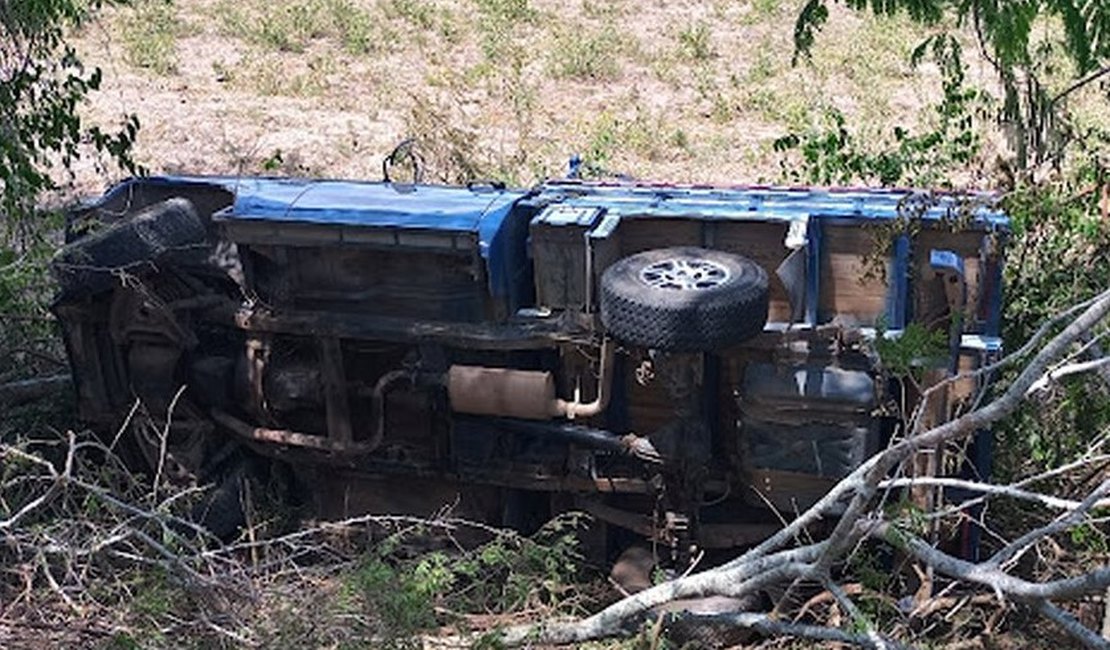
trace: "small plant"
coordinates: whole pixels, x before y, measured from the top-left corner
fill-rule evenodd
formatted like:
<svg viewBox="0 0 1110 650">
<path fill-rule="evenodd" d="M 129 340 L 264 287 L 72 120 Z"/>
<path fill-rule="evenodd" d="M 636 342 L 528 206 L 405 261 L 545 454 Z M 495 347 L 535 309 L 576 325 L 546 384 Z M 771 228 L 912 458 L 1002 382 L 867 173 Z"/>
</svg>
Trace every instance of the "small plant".
<svg viewBox="0 0 1110 650">
<path fill-rule="evenodd" d="M 706 61 L 716 56 L 712 43 L 712 35 L 708 23 L 699 20 L 678 33 L 678 41 L 683 55 L 690 59 L 697 61 Z"/>
<path fill-rule="evenodd" d="M 224 0 L 212 10 L 216 19 L 228 35 L 239 37 L 268 50 L 301 53 L 315 40 L 330 39 L 338 42 L 350 54 L 363 54 L 376 51 L 386 39 L 385 31 L 370 13 L 350 0 L 277 0 L 261 10 L 251 5 L 241 5 Z"/>
<path fill-rule="evenodd" d="M 954 37 L 942 34 L 928 38 L 913 52 L 912 63 L 916 66 L 930 51 L 943 72 L 943 98 L 934 108 L 935 121 L 931 128 L 920 134 L 913 134 L 906 127 L 894 126 L 891 141 L 873 145 L 848 128 L 845 115 L 835 108 L 826 108 L 817 127 L 802 133 L 791 133 L 774 141 L 773 149 L 781 154 L 780 165 L 784 179 L 793 183 L 830 185 L 875 184 L 882 186 L 950 187 L 953 183 L 951 176 L 955 171 L 965 169 L 979 152 L 980 143 L 976 126 L 977 108 L 985 99 L 981 93 L 966 86 L 960 46 Z M 787 152 L 798 152 L 800 159 L 786 157 Z"/>
<path fill-rule="evenodd" d="M 760 18 L 764 18 L 776 14 L 783 3 L 782 0 L 755 0 L 753 4 L 753 13 Z"/>
<path fill-rule="evenodd" d="M 344 50 L 351 54 L 360 55 L 376 52 L 382 49 L 383 44 L 391 41 L 389 30 L 383 22 L 377 20 L 368 12 L 349 0 L 329 0 L 327 5 L 330 22 Z"/>
<path fill-rule="evenodd" d="M 423 30 L 429 30 L 435 28 L 436 18 L 434 8 L 425 2 L 418 0 L 390 0 L 385 7 L 387 15 L 400 18 L 410 22 L 413 26 Z"/>
<path fill-rule="evenodd" d="M 578 607 L 575 584 L 580 575 L 576 531 L 584 524 L 581 514 L 567 514 L 552 520 L 531 537 L 524 537 L 508 532 L 499 533 L 490 541 L 474 549 L 462 552 L 429 551 L 412 558 L 405 558 L 404 547 L 424 532 L 418 526 L 387 538 L 344 577 L 343 597 L 349 608 L 360 602 L 372 615 L 377 635 L 388 648 L 420 647 L 412 645 L 420 631 L 441 624 L 436 611 L 498 613 L 526 610 L 570 613 Z"/>
<path fill-rule="evenodd" d="M 895 378 L 906 379 L 919 383 L 925 370 L 945 361 L 948 357 L 947 332 L 930 330 L 919 323 L 910 322 L 897 337 L 887 337 L 884 328 L 878 328 L 874 345 L 880 360 L 881 368 Z"/>
<path fill-rule="evenodd" d="M 617 58 L 622 49 L 622 41 L 613 25 L 607 25 L 603 28 L 595 31 L 567 30 L 556 34 L 554 45 L 551 52 L 551 70 L 554 77 L 584 80 L 612 80 L 620 74 L 620 68 Z"/>
<path fill-rule="evenodd" d="M 127 63 L 135 67 L 144 68 L 160 75 L 172 74 L 177 70 L 176 39 L 180 29 L 180 21 L 177 16 L 176 7 L 171 0 L 140 0 L 124 11 L 122 25 L 122 33 Z"/>
<path fill-rule="evenodd" d="M 229 79 L 233 84 L 250 89 L 259 94 L 266 96 L 283 96 L 306 97 L 318 96 L 327 90 L 330 75 L 334 74 L 337 68 L 336 61 L 330 53 L 326 52 L 306 58 L 304 70 L 291 69 L 281 58 L 274 55 L 248 56 L 239 65 L 236 74 Z"/>
</svg>

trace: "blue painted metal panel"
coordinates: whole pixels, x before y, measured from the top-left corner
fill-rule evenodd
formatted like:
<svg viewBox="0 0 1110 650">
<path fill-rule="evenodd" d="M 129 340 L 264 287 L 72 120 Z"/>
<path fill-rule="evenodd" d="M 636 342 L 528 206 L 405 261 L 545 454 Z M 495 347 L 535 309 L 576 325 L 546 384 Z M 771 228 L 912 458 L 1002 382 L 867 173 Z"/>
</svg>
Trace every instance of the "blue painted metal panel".
<svg viewBox="0 0 1110 650">
<path fill-rule="evenodd" d="M 910 241 L 908 236 L 900 235 L 895 240 L 889 280 L 889 292 L 887 298 L 887 311 L 886 315 L 888 327 L 895 329 L 902 329 L 906 326 L 909 297 L 909 269 Z"/>
<path fill-rule="evenodd" d="M 810 325 L 816 325 L 818 321 L 821 284 L 819 271 L 823 242 L 822 228 L 818 220 L 810 220 L 807 225 L 807 274 L 805 322 Z"/>
<path fill-rule="evenodd" d="M 235 187 L 236 197 L 234 206 L 222 217 L 235 220 L 291 221 L 319 224 L 479 232 L 485 236 L 487 247 L 509 205 L 522 196 L 522 192 L 475 188 L 320 180 L 250 178 L 240 180 Z"/>
<path fill-rule="evenodd" d="M 748 219 L 789 220 L 807 216 L 828 216 L 883 220 L 898 218 L 900 208 L 909 199 L 926 195 L 910 190 L 864 189 L 841 190 L 833 189 L 746 187 L 727 188 L 583 184 L 571 182 L 543 184 L 536 199 L 541 202 L 557 202 L 615 208 L 624 208 L 627 213 L 664 217 L 668 216 L 707 219 Z M 983 204 L 976 209 L 976 218 L 979 223 L 990 228 L 1008 228 L 1008 218 L 992 207 L 994 195 L 983 193 L 972 197 Z M 959 206 L 952 197 L 936 195 L 922 201 L 935 204 L 921 214 L 924 219 L 942 219 Z"/>
<path fill-rule="evenodd" d="M 217 219 L 242 222 L 278 222 L 408 230 L 443 231 L 476 234 L 478 239 L 478 253 L 487 263 L 490 291 L 496 297 L 517 296 L 519 290 L 523 252 L 516 251 L 523 245 L 514 228 L 505 233 L 505 227 L 516 203 L 526 193 L 487 187 L 462 187 L 361 182 L 352 181 L 267 178 L 178 177 L 165 179 L 171 183 L 203 182 L 223 185 L 236 194 L 233 206 L 217 215 Z"/>
<path fill-rule="evenodd" d="M 764 187 L 708 187 L 585 183 L 570 181 L 545 183 L 532 191 L 348 181 L 245 177 L 184 176 L 147 178 L 136 181 L 149 184 L 216 184 L 235 193 L 234 205 L 215 217 L 240 222 L 283 222 L 356 227 L 445 231 L 476 234 L 479 255 L 487 261 L 492 294 L 499 297 L 509 297 L 514 309 L 525 304 L 530 270 L 527 247 L 527 222 L 544 206 L 560 203 L 569 207 L 597 208 L 622 218 L 686 218 L 702 220 L 743 220 L 788 221 L 808 219 L 809 250 L 806 322 L 815 323 L 819 286 L 818 269 L 821 222 L 887 220 L 901 217 L 908 199 L 930 207 L 920 214 L 926 219 L 943 219 L 960 206 L 953 197 L 928 196 L 909 190 L 863 189 L 787 189 Z M 984 194 L 973 197 L 982 203 L 975 210 L 975 223 L 986 231 L 1008 230 L 1008 218 L 992 207 L 992 195 Z M 895 282 L 888 315 L 894 327 L 904 323 L 907 304 L 902 283 Z M 992 312 L 988 330 L 997 333 L 997 316 Z M 126 191 L 125 183 L 112 192 Z"/>
</svg>

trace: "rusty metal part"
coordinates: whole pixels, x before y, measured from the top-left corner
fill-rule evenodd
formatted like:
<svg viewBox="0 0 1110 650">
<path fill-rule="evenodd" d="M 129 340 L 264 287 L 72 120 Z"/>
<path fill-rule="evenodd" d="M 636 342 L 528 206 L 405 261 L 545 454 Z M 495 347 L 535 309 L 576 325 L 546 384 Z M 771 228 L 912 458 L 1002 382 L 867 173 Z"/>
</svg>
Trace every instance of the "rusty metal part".
<svg viewBox="0 0 1110 650">
<path fill-rule="evenodd" d="M 453 410 L 462 413 L 539 420 L 550 419 L 560 414 L 553 375 L 549 372 L 455 365 L 448 370 L 447 379 L 448 396 Z"/>
<path fill-rule="evenodd" d="M 213 409 L 209 412 L 215 421 L 232 432 L 250 441 L 281 444 L 348 455 L 369 453 L 374 450 L 368 443 L 340 442 L 321 436 L 293 431 L 255 427 L 219 409 Z"/>
<path fill-rule="evenodd" d="M 597 394 L 593 401 L 586 403 L 562 400 L 556 396 L 554 377 L 551 372 L 454 365 L 447 372 L 448 395 L 453 409 L 457 412 L 478 415 L 487 415 L 534 420 L 541 420 L 563 417 L 570 419 L 591 417 L 600 413 L 607 407 L 611 390 L 614 349 L 612 341 L 604 340 L 601 349 L 601 366 Z"/>
<path fill-rule="evenodd" d="M 269 421 L 269 409 L 265 394 L 264 380 L 272 348 L 270 338 L 265 333 L 249 336 L 245 342 L 243 362 L 245 368 L 246 388 L 247 392 L 244 396 L 244 405 L 247 411 L 263 421 Z"/>
<path fill-rule="evenodd" d="M 567 419 L 586 418 L 601 414 L 608 405 L 611 389 L 615 353 L 614 344 L 611 339 L 605 339 L 601 345 L 600 366 L 600 376 L 598 382 L 597 394 L 594 400 L 588 403 L 581 403 L 576 400 L 572 402 L 559 401 L 557 407 Z"/>
<path fill-rule="evenodd" d="M 375 416 L 375 425 L 370 438 L 366 445 L 372 450 L 380 446 L 385 436 L 386 417 L 385 410 L 385 392 L 395 384 L 406 380 L 414 384 L 413 373 L 403 370 L 394 370 L 383 375 L 375 385 L 372 395 L 372 405 Z"/>
<path fill-rule="evenodd" d="M 590 331 L 571 328 L 563 321 L 540 321 L 518 324 L 490 324 L 430 321 L 417 321 L 407 318 L 328 312 L 293 311 L 276 314 L 266 310 L 240 307 L 229 303 L 205 312 L 208 318 L 227 323 L 239 329 L 251 332 L 268 332 L 300 335 L 311 334 L 343 338 L 366 339 L 390 342 L 410 343 L 415 340 L 469 349 L 494 350 L 514 350 L 550 348 L 564 342 L 587 343 Z"/>
<path fill-rule="evenodd" d="M 189 349 L 197 346 L 197 339 L 191 330 L 167 305 L 164 299 L 149 288 L 141 285 L 117 289 L 111 296 L 109 311 L 109 332 L 116 343 L 122 345 L 132 339 L 140 337 L 154 337 L 163 338 L 168 343 L 184 349 Z"/>
<path fill-rule="evenodd" d="M 324 392 L 327 427 L 329 437 L 338 443 L 349 443 L 352 439 L 351 412 L 348 400 L 346 375 L 344 368 L 342 351 L 339 339 L 332 337 L 325 337 L 320 340 L 320 361 Z"/>
<path fill-rule="evenodd" d="M 543 422 L 521 419 L 498 419 L 483 421 L 491 428 L 504 431 L 554 437 L 590 449 L 630 455 L 650 463 L 662 463 L 664 459 L 654 448 L 648 439 L 632 434 L 619 435 L 606 430 L 564 422 Z"/>
<path fill-rule="evenodd" d="M 754 544 L 762 541 L 779 530 L 782 525 L 766 523 L 712 524 L 701 523 L 696 529 L 696 540 L 701 548 L 729 548 Z M 675 539 L 676 531 L 667 526 L 659 526 L 650 515 L 626 510 L 604 504 L 595 499 L 584 499 L 578 503 L 582 509 L 601 520 L 616 526 L 627 529 L 664 544 L 671 544 Z"/>
<path fill-rule="evenodd" d="M 375 385 L 372 396 L 372 403 L 375 414 L 374 425 L 369 439 L 364 442 L 353 442 L 349 414 L 338 430 L 347 435 L 335 436 L 333 422 L 330 417 L 328 424 L 329 436 L 322 436 L 287 430 L 253 426 L 219 409 L 211 409 L 211 415 L 216 421 L 233 432 L 254 442 L 264 442 L 301 447 L 347 455 L 363 455 L 371 453 L 381 445 L 385 435 L 385 392 L 396 383 L 403 380 L 413 381 L 412 372 L 397 370 L 384 374 Z"/>
</svg>

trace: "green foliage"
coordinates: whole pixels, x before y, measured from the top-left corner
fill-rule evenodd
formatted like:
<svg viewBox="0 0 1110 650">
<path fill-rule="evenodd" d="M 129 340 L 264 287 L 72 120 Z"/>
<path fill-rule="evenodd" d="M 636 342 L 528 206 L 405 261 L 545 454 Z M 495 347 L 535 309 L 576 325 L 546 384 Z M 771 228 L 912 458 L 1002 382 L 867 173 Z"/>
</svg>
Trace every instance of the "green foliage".
<svg viewBox="0 0 1110 650">
<path fill-rule="evenodd" d="M 687 134 L 680 130 L 675 130 L 662 115 L 652 114 L 643 109 L 638 109 L 632 117 L 621 117 L 607 111 L 601 113 L 590 127 L 582 150 L 583 164 L 582 173 L 584 177 L 595 178 L 620 176 L 624 170 L 615 170 L 611 168 L 618 153 L 624 151 L 634 152 L 653 160 L 658 160 L 677 151 L 685 155 L 689 153 L 691 146 Z"/>
<path fill-rule="evenodd" d="M 946 16 L 954 16 L 961 24 L 973 24 L 1004 65 L 1029 63 L 1035 21 L 1042 16 L 1052 16 L 1062 21 L 1067 49 L 1080 74 L 1085 73 L 1096 67 L 1098 59 L 1110 55 L 1110 7 L 1106 3 L 1078 0 L 845 0 L 845 4 L 854 10 L 868 10 L 880 15 L 893 15 L 903 11 L 915 21 L 929 25 L 936 25 Z M 824 25 L 828 17 L 827 0 L 808 0 L 801 11 L 795 25 L 795 48 L 798 53 L 808 55 L 815 40 L 815 35 Z"/>
<path fill-rule="evenodd" d="M 717 56 L 712 44 L 712 34 L 708 23 L 700 20 L 678 33 L 678 40 L 683 54 L 689 58 L 698 61 L 705 61 Z"/>
<path fill-rule="evenodd" d="M 133 173 L 141 171 L 130 154 L 140 124 L 134 115 L 126 118 L 120 132 L 107 131 L 83 121 L 80 107 L 88 95 L 101 87 L 101 70 L 85 68 L 75 51 L 64 40 L 67 31 L 81 26 L 101 5 L 100 0 L 22 0 L 0 3 L 0 225 L 0 369 L 0 382 L 38 371 L 39 363 L 18 362 L 29 353 L 36 359 L 50 359 L 57 352 L 45 306 L 52 289 L 45 266 L 54 247 L 52 237 L 62 226 L 60 215 L 40 208 L 44 195 L 57 188 L 57 171 L 68 172 L 79 157 L 93 153 Z"/>
<path fill-rule="evenodd" d="M 418 530 L 388 538 L 344 578 L 348 599 L 361 601 L 369 611 L 383 643 L 394 648 L 419 647 L 417 636 L 420 631 L 440 624 L 436 611 L 496 613 L 540 609 L 556 612 L 574 607 L 573 593 L 579 573 L 580 556 L 578 552 L 576 530 L 583 523 L 579 515 L 565 515 L 551 521 L 531 538 L 501 532 L 487 543 L 469 551 L 430 551 L 405 559 L 404 546 Z M 484 647 L 496 647 L 495 638 L 484 641 Z"/>
<path fill-rule="evenodd" d="M 1104 556 L 1110 552 L 1110 535 L 1095 524 L 1087 522 L 1070 530 L 1070 540 L 1073 544 L 1084 552 Z"/>
<path fill-rule="evenodd" d="M 357 569 L 348 576 L 348 587 L 358 592 L 370 604 L 371 612 L 387 647 L 420 647 L 416 635 L 422 629 L 433 627 L 436 623 L 431 596 L 425 585 L 413 576 L 395 568 L 380 557 L 372 557 L 363 561 Z"/>
<path fill-rule="evenodd" d="M 56 162 L 67 170 L 88 144 L 95 151 L 104 154 L 130 172 L 137 172 L 137 166 L 129 154 L 139 126 L 137 117 L 129 116 L 119 133 L 110 133 L 82 121 L 78 107 L 87 95 L 100 87 L 102 76 L 100 69 L 86 69 L 73 49 L 64 42 L 65 30 L 79 26 L 101 5 L 101 1 L 49 0 L 40 2 L 22 1 L 0 3 L 0 86 L 0 188 L 0 214 L 6 215 L 3 224 L 10 230 L 1 234 L 27 236 L 34 232 L 28 221 L 41 194 L 57 187 L 50 171 Z"/>
<path fill-rule="evenodd" d="M 243 38 L 265 49 L 287 52 L 303 52 L 312 41 L 323 38 L 333 38 L 339 41 L 347 51 L 353 54 L 363 54 L 377 51 L 386 36 L 371 14 L 351 0 L 283 0 L 260 6 L 224 0 L 217 5 L 214 11 L 224 30 L 229 34 Z"/>
<path fill-rule="evenodd" d="M 173 0 L 139 0 L 123 15 L 122 26 L 122 34 L 127 62 L 134 66 L 148 69 L 157 74 L 164 75 L 175 73 L 177 68 L 176 45 L 176 38 L 181 27 Z"/>
<path fill-rule="evenodd" d="M 882 327 L 878 330 L 874 344 L 883 370 L 895 378 L 909 378 L 919 381 L 924 370 L 942 364 L 948 357 L 947 332 L 929 330 L 919 323 L 911 322 L 904 329 L 898 337 L 886 337 Z"/>
<path fill-rule="evenodd" d="M 553 75 L 558 78 L 567 78 L 583 80 L 608 80 L 616 78 L 620 72 L 617 56 L 622 49 L 622 40 L 613 24 L 607 24 L 599 30 L 567 29 L 556 34 L 554 46 L 551 53 L 551 67 Z"/>
<path fill-rule="evenodd" d="M 487 60 L 496 61 L 507 55 L 512 55 L 520 27 L 533 21 L 537 15 L 528 0 L 476 0 L 479 12 L 479 26 L 482 36 L 482 44 L 483 52 Z"/>
<path fill-rule="evenodd" d="M 1003 322 L 1004 345 L 1013 350 L 1030 337 L 1045 320 L 1076 303 L 1095 296 L 1110 285 L 1110 225 L 1101 214 L 1102 189 L 1110 179 L 1105 160 L 1110 152 L 1110 134 L 1091 133 L 1083 139 L 1086 156 L 1078 162 L 1072 174 L 1056 182 L 1019 186 L 1002 201 L 1015 230 L 1006 270 L 1007 294 Z M 1110 386 L 1080 375 L 1064 380 L 1048 397 L 1026 405 L 1000 429 L 1004 441 L 1000 448 L 1005 458 L 1003 465 L 1016 475 L 1023 475 L 1031 465 L 1041 467 L 1068 460 L 1085 450 L 1092 439 L 1110 428 Z M 1092 339 L 1106 333 L 1102 328 L 1087 335 Z"/>
<path fill-rule="evenodd" d="M 904 12 L 917 22 L 930 26 L 939 25 L 947 16 L 959 26 L 971 29 L 994 66 L 1002 86 L 1004 98 L 998 119 L 1015 149 L 1020 167 L 1058 157 L 1068 138 L 1066 125 L 1058 122 L 1057 115 L 1064 97 L 1102 73 L 1089 74 L 1106 64 L 1110 56 L 1110 3 L 1085 0 L 845 0 L 846 5 L 857 10 L 870 10 L 877 14 L 888 15 Z M 794 35 L 795 59 L 810 56 L 818 32 L 828 20 L 827 0 L 808 0 L 797 16 Z M 1048 91 L 1039 68 L 1046 55 L 1057 49 L 1064 52 L 1071 64 L 1071 75 L 1077 79 L 1089 75 L 1055 95 Z M 1034 30 L 1036 26 L 1051 20 L 1060 21 L 1060 30 Z"/>
<path fill-rule="evenodd" d="M 972 29 L 998 73 L 1003 92 L 994 123 L 1010 140 L 1015 160 L 999 162 L 1003 209 L 1011 218 L 1014 232 L 1006 252 L 1003 337 L 1006 349 L 1017 349 L 1048 318 L 1110 286 L 1110 231 L 1101 198 L 1109 182 L 1110 133 L 1080 125 L 1068 111 L 1066 97 L 1101 76 L 1110 57 L 1110 3 L 1067 0 L 1024 0 L 1018 3 L 987 0 L 845 0 L 848 7 L 883 14 L 903 12 L 922 24 Z M 943 72 L 944 100 L 937 106 L 932 130 L 915 137 L 896 127 L 892 143 L 874 143 L 848 128 L 842 115 L 829 114 L 824 127 L 801 134 L 790 134 L 775 144 L 780 152 L 800 154 L 800 163 L 783 169 L 785 177 L 801 182 L 945 185 L 952 174 L 966 168 L 978 148 L 978 133 L 987 125 L 984 95 L 967 89 L 956 36 L 942 31 L 919 44 L 910 61 L 915 65 L 930 54 Z M 1110 429 L 1110 387 L 1079 377 L 1066 380 L 1048 395 L 1024 407 L 995 431 L 998 438 L 996 466 L 1003 476 L 1023 476 L 1075 457 L 1098 435 Z M 826 0 L 809 0 L 799 14 L 795 32 L 796 54 L 809 55 L 817 31 L 829 19 Z M 1050 160 L 1058 172 L 1048 180 L 1033 177 L 1037 163 Z M 886 351 L 903 372 L 912 356 Z M 1063 90 L 1049 92 L 1050 82 Z M 1055 63 L 1063 55 L 1065 66 Z"/>
<path fill-rule="evenodd" d="M 942 71 L 942 99 L 934 108 L 932 127 L 919 134 L 912 134 L 906 127 L 894 126 L 891 140 L 885 143 L 871 143 L 849 130 L 844 115 L 834 108 L 826 109 L 821 126 L 802 133 L 791 133 L 774 141 L 773 146 L 778 153 L 798 152 L 800 161 L 784 155 L 780 163 L 784 178 L 793 183 L 832 185 L 870 184 L 930 187 L 950 185 L 952 172 L 964 168 L 975 158 L 980 146 L 975 109 L 984 101 L 981 93 L 968 87 L 959 42 L 951 35 L 939 34 L 926 39 L 914 52 L 912 64 L 917 65 L 929 52 Z"/>
</svg>

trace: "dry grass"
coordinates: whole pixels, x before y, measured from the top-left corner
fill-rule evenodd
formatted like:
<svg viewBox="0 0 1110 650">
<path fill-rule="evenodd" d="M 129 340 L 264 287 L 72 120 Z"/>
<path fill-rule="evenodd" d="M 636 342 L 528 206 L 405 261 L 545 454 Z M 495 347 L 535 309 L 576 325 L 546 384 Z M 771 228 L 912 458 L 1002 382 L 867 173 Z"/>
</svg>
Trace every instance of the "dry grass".
<svg viewBox="0 0 1110 650">
<path fill-rule="evenodd" d="M 271 0 L 166 2 L 146 0 L 137 6 L 116 8 L 79 36 L 78 45 L 88 61 L 105 69 L 105 87 L 87 108 L 90 118 L 109 123 L 128 111 L 140 116 L 139 157 L 152 172 L 254 173 L 278 151 L 299 161 L 291 173 L 377 179 L 382 158 L 400 139 L 414 134 L 434 149 L 459 149 L 462 136 L 471 170 L 520 183 L 562 174 L 567 156 L 580 151 L 606 169 L 656 181 L 733 183 L 773 181 L 779 172 L 769 143 L 787 131 L 804 127 L 828 105 L 836 106 L 863 124 L 914 123 L 937 91 L 937 75 L 932 70 L 910 71 L 905 56 L 923 34 L 903 20 L 834 16 L 811 65 L 791 66 L 791 29 L 795 6 L 781 1 L 678 3 L 585 0 L 568 5 L 547 0 Z M 95 191 L 105 180 L 90 167 L 78 175 L 78 190 Z M 457 178 L 458 170 L 431 170 L 429 177 Z"/>
</svg>

